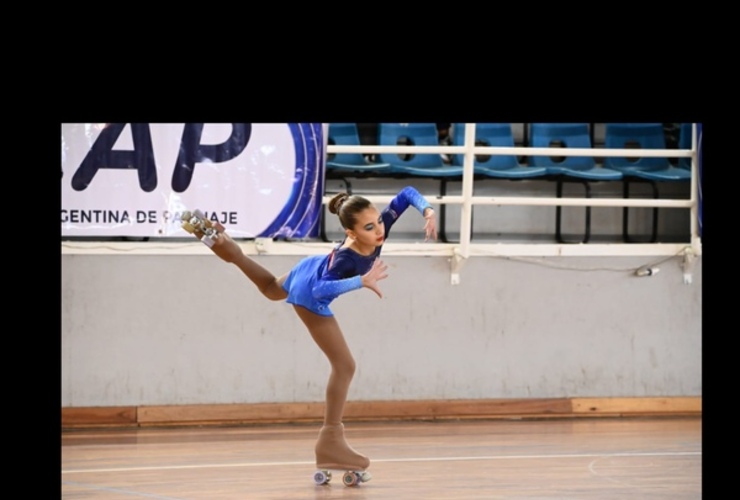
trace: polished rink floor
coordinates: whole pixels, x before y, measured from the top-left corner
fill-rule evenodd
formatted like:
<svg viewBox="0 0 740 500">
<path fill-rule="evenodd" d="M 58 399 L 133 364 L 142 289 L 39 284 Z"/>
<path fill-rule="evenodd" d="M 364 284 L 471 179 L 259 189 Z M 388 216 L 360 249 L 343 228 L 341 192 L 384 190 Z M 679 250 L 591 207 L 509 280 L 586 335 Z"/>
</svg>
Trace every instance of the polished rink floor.
<svg viewBox="0 0 740 500">
<path fill-rule="evenodd" d="M 341 482 L 341 473 L 335 472 L 329 485 L 315 485 L 313 447 L 320 425 L 314 424 L 230 427 L 157 428 L 65 431 L 61 437 L 61 499 L 157 499 L 161 500 L 294 499 L 338 498 L 412 500 L 443 499 L 579 499 L 618 500 L 663 499 L 702 499 L 702 421 L 700 417 L 570 419 L 345 423 L 348 443 L 370 457 L 372 480 L 357 487 L 345 487 Z"/>
</svg>

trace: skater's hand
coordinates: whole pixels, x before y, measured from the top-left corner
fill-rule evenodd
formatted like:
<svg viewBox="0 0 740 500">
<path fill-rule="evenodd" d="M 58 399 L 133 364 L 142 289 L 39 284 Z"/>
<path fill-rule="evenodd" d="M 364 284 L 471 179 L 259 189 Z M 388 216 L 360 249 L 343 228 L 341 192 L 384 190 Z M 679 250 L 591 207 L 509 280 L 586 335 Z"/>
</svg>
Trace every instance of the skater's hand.
<svg viewBox="0 0 740 500">
<path fill-rule="evenodd" d="M 432 239 L 436 241 L 437 237 L 437 232 L 435 212 L 432 208 L 427 208 L 424 212 L 425 223 L 424 227 L 425 235 L 425 241 Z"/>
<path fill-rule="evenodd" d="M 381 298 L 383 297 L 382 293 L 379 288 L 377 282 L 389 276 L 386 274 L 387 266 L 380 259 L 376 259 L 368 272 L 362 276 L 362 281 L 363 287 L 369 288 Z"/>
</svg>

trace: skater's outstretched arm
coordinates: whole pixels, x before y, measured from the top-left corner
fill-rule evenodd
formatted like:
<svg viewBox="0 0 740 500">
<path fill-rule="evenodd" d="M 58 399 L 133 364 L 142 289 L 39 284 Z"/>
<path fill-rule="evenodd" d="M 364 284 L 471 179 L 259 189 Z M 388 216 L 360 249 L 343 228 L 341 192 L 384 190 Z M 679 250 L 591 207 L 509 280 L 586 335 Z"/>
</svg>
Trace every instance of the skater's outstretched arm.
<svg viewBox="0 0 740 500">
<path fill-rule="evenodd" d="M 356 275 L 348 278 L 338 279 L 334 278 L 335 274 L 331 273 L 324 274 L 313 289 L 313 297 L 319 300 L 333 299 L 344 293 L 359 289 L 364 287 L 368 288 L 382 298 L 382 293 L 379 288 L 377 282 L 388 277 L 387 272 L 387 265 L 380 260 L 376 258 L 367 272 L 362 275 Z"/>
<path fill-rule="evenodd" d="M 421 213 L 425 220 L 424 230 L 425 232 L 425 241 L 437 239 L 437 231 L 435 214 L 434 210 L 425 197 L 418 192 L 413 186 L 406 186 L 393 198 L 388 206 L 383 212 L 387 233 L 397 219 L 404 213 L 409 206 L 413 206 Z"/>
</svg>

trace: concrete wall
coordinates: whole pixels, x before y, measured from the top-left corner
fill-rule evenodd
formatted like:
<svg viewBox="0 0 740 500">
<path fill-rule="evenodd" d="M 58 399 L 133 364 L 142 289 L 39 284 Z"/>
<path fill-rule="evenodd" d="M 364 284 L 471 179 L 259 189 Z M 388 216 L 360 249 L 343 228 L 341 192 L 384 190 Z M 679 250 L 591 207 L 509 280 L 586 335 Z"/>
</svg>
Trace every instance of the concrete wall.
<svg viewBox="0 0 740 500">
<path fill-rule="evenodd" d="M 332 305 L 359 366 L 349 396 L 350 400 L 381 400 L 491 398 L 700 396 L 702 391 L 702 258 L 697 259 L 691 286 L 683 284 L 679 258 L 662 258 L 657 276 L 634 277 L 634 268 L 657 261 L 656 257 L 557 257 L 521 259 L 489 257 L 471 257 L 462 269 L 460 286 L 450 285 L 449 259 L 441 257 L 386 256 L 390 277 L 381 283 L 386 297 L 382 300 L 366 289 L 342 296 Z M 62 255 L 62 407 L 322 401 L 330 367 L 288 304 L 267 301 L 237 269 L 210 255 Z M 301 257 L 285 256 L 256 256 L 259 262 L 277 274 L 287 271 Z"/>
</svg>

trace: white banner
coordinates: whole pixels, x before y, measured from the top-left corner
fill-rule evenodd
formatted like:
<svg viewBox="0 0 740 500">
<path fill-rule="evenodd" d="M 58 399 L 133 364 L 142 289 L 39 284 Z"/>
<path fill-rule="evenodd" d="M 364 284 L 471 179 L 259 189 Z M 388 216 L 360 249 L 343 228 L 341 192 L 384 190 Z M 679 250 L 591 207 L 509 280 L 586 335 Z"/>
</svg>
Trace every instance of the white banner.
<svg viewBox="0 0 740 500">
<path fill-rule="evenodd" d="M 179 225 L 182 211 L 200 209 L 211 220 L 221 222 L 232 236 L 241 238 L 270 237 L 298 238 L 317 237 L 323 191 L 327 124 L 204 124 L 200 123 L 170 124 L 149 123 L 85 124 L 62 124 L 62 201 L 61 212 L 62 236 L 129 236 L 190 237 Z"/>
</svg>

